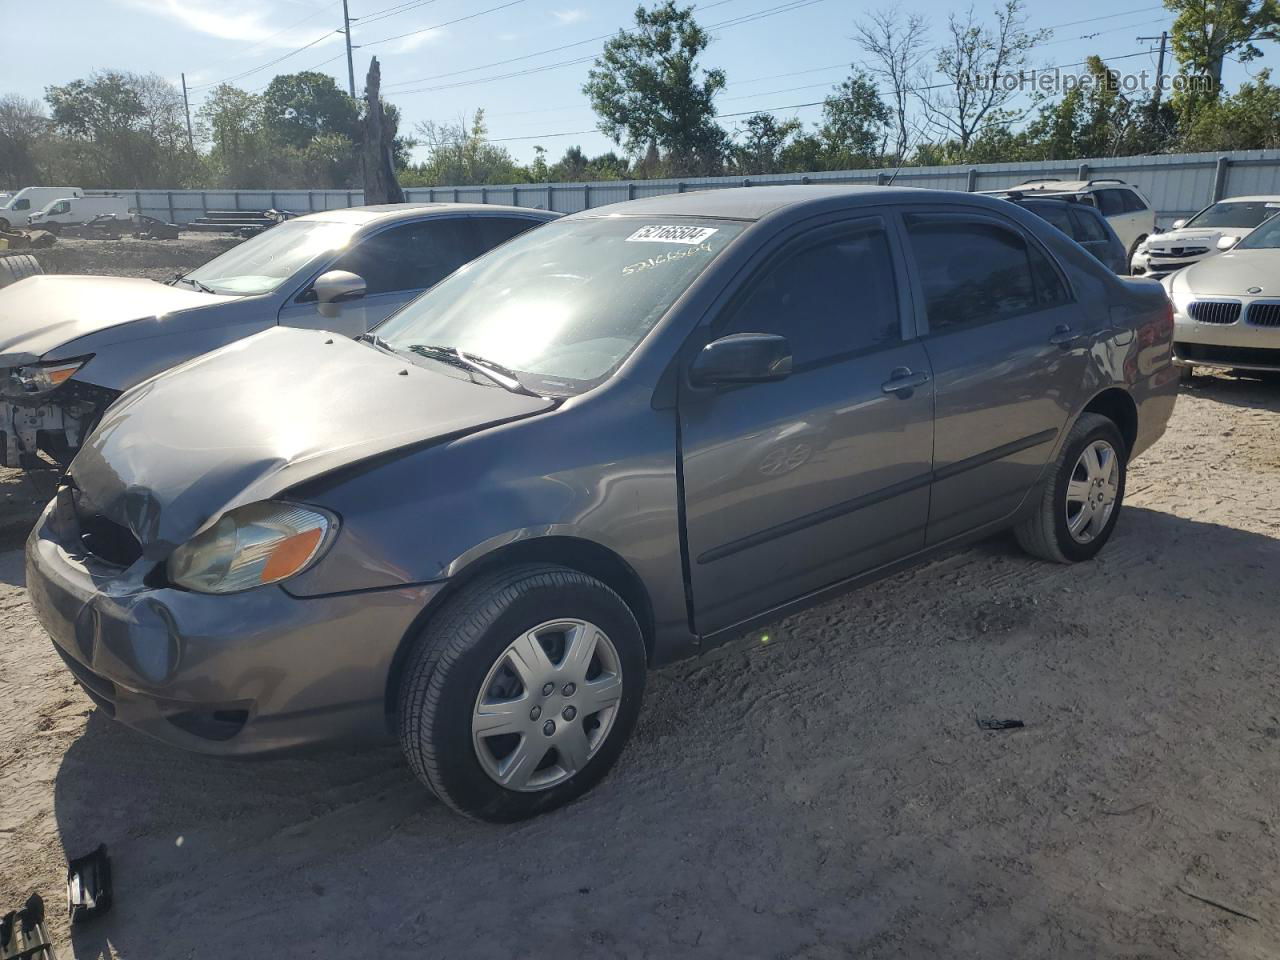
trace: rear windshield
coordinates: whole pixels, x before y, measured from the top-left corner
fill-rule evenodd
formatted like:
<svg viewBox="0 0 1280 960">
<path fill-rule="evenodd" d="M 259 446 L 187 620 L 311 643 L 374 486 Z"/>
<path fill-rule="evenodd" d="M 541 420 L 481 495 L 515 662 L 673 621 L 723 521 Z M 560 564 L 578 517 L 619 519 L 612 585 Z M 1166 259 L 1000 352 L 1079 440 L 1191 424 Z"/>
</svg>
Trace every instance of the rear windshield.
<svg viewBox="0 0 1280 960">
<path fill-rule="evenodd" d="M 1234 227 L 1253 228 L 1280 211 L 1280 201 L 1223 201 L 1212 205 L 1190 219 L 1185 225 L 1205 228 Z"/>
</svg>

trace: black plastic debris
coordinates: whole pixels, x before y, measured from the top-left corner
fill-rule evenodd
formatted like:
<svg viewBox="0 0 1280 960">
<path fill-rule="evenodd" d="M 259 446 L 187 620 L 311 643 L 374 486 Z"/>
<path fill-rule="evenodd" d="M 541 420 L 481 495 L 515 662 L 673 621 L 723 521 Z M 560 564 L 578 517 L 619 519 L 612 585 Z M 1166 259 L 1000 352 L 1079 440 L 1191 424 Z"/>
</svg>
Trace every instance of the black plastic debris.
<svg viewBox="0 0 1280 960">
<path fill-rule="evenodd" d="M 68 866 L 67 887 L 68 907 L 70 922 L 74 924 L 91 919 L 109 910 L 112 904 L 111 871 L 105 845 L 100 844 L 96 850 L 82 857 L 70 861 Z"/>
<path fill-rule="evenodd" d="M 56 960 L 56 954 L 44 925 L 44 906 L 42 898 L 34 892 L 28 899 L 24 908 L 7 913 L 0 920 L 0 960 Z"/>
<path fill-rule="evenodd" d="M 1023 721 L 1016 719 L 1004 719 L 993 717 L 977 717 L 977 724 L 981 729 L 997 731 L 1023 728 L 1025 725 Z"/>
</svg>

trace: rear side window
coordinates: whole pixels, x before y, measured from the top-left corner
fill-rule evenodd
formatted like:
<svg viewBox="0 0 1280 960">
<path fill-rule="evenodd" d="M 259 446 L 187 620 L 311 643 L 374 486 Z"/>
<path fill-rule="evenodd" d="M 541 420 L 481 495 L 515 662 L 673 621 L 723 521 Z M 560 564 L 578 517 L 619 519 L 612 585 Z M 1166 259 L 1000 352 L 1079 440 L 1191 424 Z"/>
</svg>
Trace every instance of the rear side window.
<svg viewBox="0 0 1280 960">
<path fill-rule="evenodd" d="M 840 231 L 782 254 L 783 258 L 766 267 L 734 307 L 721 334 L 756 332 L 782 335 L 788 339 L 797 371 L 901 340 L 896 278 L 887 234 L 876 226 Z"/>
<path fill-rule="evenodd" d="M 1043 203 L 1033 205 L 1030 210 L 1068 236 L 1073 236 L 1072 227 L 1065 204 Z"/>
<path fill-rule="evenodd" d="M 1123 207 L 1126 212 L 1142 212 L 1148 209 L 1147 205 L 1143 201 L 1134 191 L 1128 190 L 1120 191 Z"/>
<path fill-rule="evenodd" d="M 1055 269 L 1039 250 L 1032 248 L 1019 233 L 995 224 L 980 221 L 938 220 L 908 216 L 908 228 L 917 267 L 923 285 L 930 328 L 934 333 L 947 332 L 1031 312 L 1067 300 L 1067 293 Z"/>
<path fill-rule="evenodd" d="M 1071 210 L 1070 214 L 1076 229 L 1074 235 L 1079 243 L 1091 242 L 1104 242 L 1109 239 L 1106 231 L 1096 217 L 1085 210 Z"/>
<path fill-rule="evenodd" d="M 470 218 L 441 218 L 392 227 L 362 241 L 341 257 L 332 269 L 345 270 L 358 274 L 365 280 L 368 295 L 426 289 L 433 285 L 473 258 L 476 253 Z"/>
<path fill-rule="evenodd" d="M 473 222 L 477 237 L 479 251 L 484 252 L 533 227 L 538 225 L 538 221 L 523 218 L 503 217 L 476 217 Z"/>
<path fill-rule="evenodd" d="M 1125 213 L 1124 195 L 1130 192 L 1114 189 L 1104 189 L 1096 192 L 1098 207 L 1104 216 L 1113 216 Z"/>
</svg>

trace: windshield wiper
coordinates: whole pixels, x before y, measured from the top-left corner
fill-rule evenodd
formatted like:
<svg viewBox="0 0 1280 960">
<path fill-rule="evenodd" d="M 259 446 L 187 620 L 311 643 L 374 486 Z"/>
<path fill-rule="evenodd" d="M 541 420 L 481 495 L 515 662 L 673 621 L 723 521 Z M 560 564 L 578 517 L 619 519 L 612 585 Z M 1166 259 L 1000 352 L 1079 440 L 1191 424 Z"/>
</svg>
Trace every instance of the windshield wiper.
<svg viewBox="0 0 1280 960">
<path fill-rule="evenodd" d="M 542 396 L 523 385 L 513 371 L 506 367 L 493 361 L 465 353 L 456 347 L 418 344 L 414 344 L 407 348 L 414 353 L 480 373 L 493 382 L 514 393 L 538 397 Z"/>
<path fill-rule="evenodd" d="M 372 333 L 364 333 L 355 337 L 354 339 L 361 342 L 366 342 L 389 353 L 396 354 L 395 350 L 384 338 Z"/>
<path fill-rule="evenodd" d="M 185 283 L 190 285 L 203 292 L 216 295 L 216 291 L 202 282 L 191 277 L 179 274 L 174 277 L 171 283 Z"/>
</svg>

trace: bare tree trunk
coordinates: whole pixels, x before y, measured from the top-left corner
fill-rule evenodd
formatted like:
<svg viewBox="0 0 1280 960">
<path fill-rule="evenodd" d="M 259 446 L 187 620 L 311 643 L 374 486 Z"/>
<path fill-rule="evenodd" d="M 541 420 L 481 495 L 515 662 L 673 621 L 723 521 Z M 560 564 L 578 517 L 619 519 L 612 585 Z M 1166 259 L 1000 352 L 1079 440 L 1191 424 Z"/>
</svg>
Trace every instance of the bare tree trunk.
<svg viewBox="0 0 1280 960">
<path fill-rule="evenodd" d="M 365 204 L 404 203 L 404 194 L 397 181 L 392 158 L 392 146 L 396 134 L 395 123 L 383 113 L 380 95 L 380 67 L 375 56 L 371 61 L 366 80 L 366 108 L 364 122 L 362 160 L 364 180 L 364 200 Z"/>
</svg>

